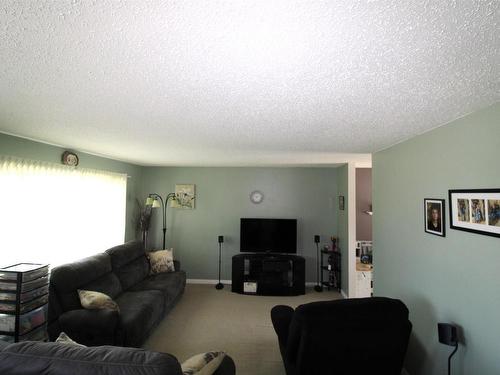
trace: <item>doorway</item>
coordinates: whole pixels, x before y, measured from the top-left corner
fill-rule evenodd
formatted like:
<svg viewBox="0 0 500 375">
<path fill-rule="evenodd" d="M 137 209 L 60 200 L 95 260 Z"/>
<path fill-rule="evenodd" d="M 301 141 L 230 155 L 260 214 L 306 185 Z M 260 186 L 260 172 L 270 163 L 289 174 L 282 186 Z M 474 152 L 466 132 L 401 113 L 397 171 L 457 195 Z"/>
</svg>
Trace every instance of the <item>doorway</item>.
<svg viewBox="0 0 500 375">
<path fill-rule="evenodd" d="M 356 267 L 355 288 L 356 298 L 373 296 L 373 260 L 372 231 L 372 168 L 356 168 L 355 172 L 356 200 Z"/>
</svg>

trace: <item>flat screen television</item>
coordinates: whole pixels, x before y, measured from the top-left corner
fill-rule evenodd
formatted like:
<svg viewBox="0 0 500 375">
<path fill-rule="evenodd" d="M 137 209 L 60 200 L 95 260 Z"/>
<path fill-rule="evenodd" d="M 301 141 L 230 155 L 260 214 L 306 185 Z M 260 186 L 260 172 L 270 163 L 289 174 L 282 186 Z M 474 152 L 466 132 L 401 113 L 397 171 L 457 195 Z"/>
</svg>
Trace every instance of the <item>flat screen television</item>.
<svg viewBox="0 0 500 375">
<path fill-rule="evenodd" d="M 241 218 L 240 225 L 240 252 L 260 252 L 283 253 L 297 253 L 297 219 L 271 219 L 249 218 Z"/>
</svg>

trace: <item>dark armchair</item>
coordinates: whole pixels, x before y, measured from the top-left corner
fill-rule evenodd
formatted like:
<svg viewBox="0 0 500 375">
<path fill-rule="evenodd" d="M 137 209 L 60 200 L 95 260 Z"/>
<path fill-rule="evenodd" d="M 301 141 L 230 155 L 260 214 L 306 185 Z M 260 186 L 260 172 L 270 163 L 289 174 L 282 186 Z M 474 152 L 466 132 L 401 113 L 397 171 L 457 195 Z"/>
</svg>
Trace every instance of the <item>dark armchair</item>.
<svg viewBox="0 0 500 375">
<path fill-rule="evenodd" d="M 279 305 L 272 308 L 271 315 L 274 328 L 278 336 L 279 345 L 287 375 L 353 375 L 369 373 L 391 375 L 400 375 L 402 369 L 412 325 L 408 318 L 408 308 L 399 300 L 380 297 L 351 299 L 317 302 L 301 305 L 295 310 L 288 306 Z"/>
</svg>

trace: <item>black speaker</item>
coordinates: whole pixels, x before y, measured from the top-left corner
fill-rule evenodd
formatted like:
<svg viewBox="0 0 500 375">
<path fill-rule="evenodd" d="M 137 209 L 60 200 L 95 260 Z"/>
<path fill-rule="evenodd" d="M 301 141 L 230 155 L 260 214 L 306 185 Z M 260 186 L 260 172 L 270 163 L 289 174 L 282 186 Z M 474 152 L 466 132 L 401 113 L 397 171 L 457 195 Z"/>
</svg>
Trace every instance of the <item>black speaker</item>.
<svg viewBox="0 0 500 375">
<path fill-rule="evenodd" d="M 222 245 L 224 241 L 224 236 L 220 235 L 218 237 L 219 254 L 218 269 L 218 282 L 215 286 L 216 290 L 220 290 L 224 288 L 224 284 L 221 283 L 221 257 Z"/>
<path fill-rule="evenodd" d="M 458 350 L 458 346 L 457 327 L 452 324 L 446 323 L 438 323 L 438 334 L 439 342 L 446 345 L 453 346 L 454 349 L 448 358 L 448 375 L 451 375 L 451 360 L 453 356 Z"/>
<path fill-rule="evenodd" d="M 457 334 L 457 330 L 456 326 L 453 325 L 448 323 L 438 323 L 438 332 L 439 342 L 450 346 L 456 346 L 456 345 L 458 341 Z"/>
<path fill-rule="evenodd" d="M 317 282 L 314 288 L 316 292 L 322 292 L 323 289 L 320 280 L 320 272 L 322 272 L 320 269 L 320 254 L 319 247 L 320 239 L 320 235 L 314 235 L 314 243 L 316 244 L 317 256 Z"/>
</svg>

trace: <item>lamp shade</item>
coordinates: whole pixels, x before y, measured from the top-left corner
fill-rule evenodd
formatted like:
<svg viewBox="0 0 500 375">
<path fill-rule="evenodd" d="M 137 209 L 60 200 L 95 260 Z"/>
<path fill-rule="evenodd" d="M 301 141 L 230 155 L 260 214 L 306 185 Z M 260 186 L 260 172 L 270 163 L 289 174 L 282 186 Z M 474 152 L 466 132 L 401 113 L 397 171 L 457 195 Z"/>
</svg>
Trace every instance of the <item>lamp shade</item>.
<svg viewBox="0 0 500 375">
<path fill-rule="evenodd" d="M 153 205 L 154 199 L 151 197 L 147 197 L 146 202 L 145 201 L 146 206 L 150 206 Z"/>
<path fill-rule="evenodd" d="M 160 203 L 158 199 L 154 199 L 152 203 L 152 208 L 157 208 L 161 207 Z"/>
</svg>

